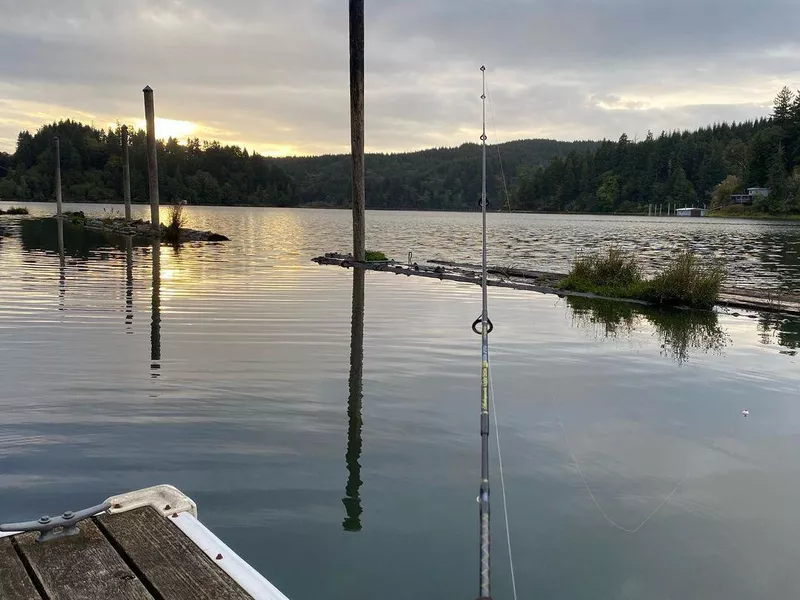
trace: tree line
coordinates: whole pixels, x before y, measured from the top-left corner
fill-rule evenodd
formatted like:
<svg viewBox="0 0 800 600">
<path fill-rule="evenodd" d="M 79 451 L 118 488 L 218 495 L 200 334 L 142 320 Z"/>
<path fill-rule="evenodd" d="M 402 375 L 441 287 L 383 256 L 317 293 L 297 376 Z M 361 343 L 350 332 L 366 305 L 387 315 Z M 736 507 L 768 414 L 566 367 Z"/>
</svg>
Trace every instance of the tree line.
<svg viewBox="0 0 800 600">
<path fill-rule="evenodd" d="M 744 193 L 748 187 L 768 187 L 770 195 L 755 198 L 751 211 L 773 214 L 800 213 L 800 95 L 784 87 L 775 99 L 771 117 L 736 123 L 719 123 L 690 132 L 662 132 L 656 137 L 650 131 L 642 141 L 631 140 L 625 133 L 616 142 L 604 141 L 596 149 L 586 152 L 571 152 L 563 157 L 556 157 L 543 167 L 522 167 L 515 181 L 512 193 L 512 206 L 520 210 L 616 213 L 646 213 L 650 204 L 671 204 L 678 207 L 695 206 L 722 208 L 729 204 L 731 194 Z"/>
<path fill-rule="evenodd" d="M 565 142 L 539 139 L 514 141 L 488 147 L 488 192 L 491 204 L 497 210 L 620 213 L 645 213 L 649 204 L 725 207 L 731 195 L 752 187 L 769 187 L 770 195 L 756 198 L 751 210 L 773 214 L 800 213 L 800 95 L 784 87 L 775 99 L 771 116 L 738 123 L 718 123 L 693 131 L 649 132 L 643 140 L 631 140 L 625 133 L 617 140 Z M 349 155 L 272 158 L 235 146 L 190 139 L 183 144 L 172 138 L 158 142 L 160 192 L 162 201 L 184 200 L 196 204 L 344 207 L 349 206 L 351 177 Z M 106 130 L 68 120 L 42 126 L 36 133 L 20 132 L 14 154 L 0 153 L 0 199 L 44 201 L 54 199 L 54 155 L 52 137 L 60 137 L 62 160 L 62 186 L 66 202 L 119 202 L 122 195 L 122 157 L 120 125 Z M 437 148 L 414 152 L 366 155 L 367 208 L 433 210 L 476 210 L 481 188 L 480 145 L 470 142 L 454 148 Z M 144 131 L 138 130 L 130 135 L 131 188 L 134 201 L 148 200 Z"/>
<path fill-rule="evenodd" d="M 163 203 L 182 199 L 195 204 L 344 207 L 350 206 L 351 171 L 349 155 L 281 158 L 269 158 L 236 146 L 190 139 L 183 143 L 172 138 L 158 143 L 160 197 Z M 59 136 L 62 167 L 62 188 L 65 201 L 98 203 L 122 201 L 122 154 L 120 125 L 105 130 L 68 120 L 42 126 L 34 135 L 25 130 L 19 134 L 14 154 L 0 153 L 0 199 L 25 201 L 53 201 L 55 158 L 52 137 Z M 470 210 L 476 208 L 481 189 L 480 145 L 464 144 L 456 148 L 443 148 L 396 154 L 368 154 L 366 171 L 367 206 L 371 208 L 408 209 Z M 489 192 L 504 207 L 502 171 L 511 183 L 514 174 L 522 165 L 543 165 L 555 156 L 563 156 L 577 149 L 586 150 L 596 146 L 597 142 L 562 142 L 551 140 L 521 140 L 489 148 Z M 131 195 L 134 202 L 148 201 L 145 131 L 137 130 L 130 134 Z"/>
<path fill-rule="evenodd" d="M 105 130 L 68 120 L 43 126 L 34 135 L 25 130 L 19 134 L 14 155 L 0 154 L 0 199 L 44 201 L 54 199 L 54 180 L 55 158 L 53 137 L 58 135 L 60 144 L 63 194 L 65 201 L 80 202 L 119 202 L 122 197 L 122 162 L 121 125 Z M 159 183 L 161 198 L 166 201 L 179 200 L 205 204 L 257 204 L 285 206 L 293 204 L 295 192 L 291 179 L 281 167 L 254 153 L 235 146 L 223 146 L 217 142 L 201 142 L 197 139 L 189 139 L 184 145 L 171 138 L 166 141 L 158 141 Z M 144 202 L 148 199 L 145 131 L 137 130 L 131 133 L 129 143 L 132 200 Z"/>
</svg>

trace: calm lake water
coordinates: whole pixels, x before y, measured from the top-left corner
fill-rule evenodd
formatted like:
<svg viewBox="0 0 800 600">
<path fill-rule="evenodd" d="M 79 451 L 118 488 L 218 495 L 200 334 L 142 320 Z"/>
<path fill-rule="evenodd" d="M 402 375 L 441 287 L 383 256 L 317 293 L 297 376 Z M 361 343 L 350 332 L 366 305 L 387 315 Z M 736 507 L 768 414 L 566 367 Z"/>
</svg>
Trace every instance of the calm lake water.
<svg viewBox="0 0 800 600">
<path fill-rule="evenodd" d="M 470 285 L 368 272 L 362 281 L 350 270 L 312 265 L 311 256 L 350 247 L 349 212 L 190 207 L 190 225 L 227 233 L 230 243 L 155 248 L 118 245 L 65 228 L 62 260 L 55 223 L 0 216 L 0 412 L 0 520 L 13 521 L 89 506 L 117 492 L 171 482 L 196 500 L 202 521 L 293 599 L 475 598 L 477 586 L 480 338 L 469 329 L 480 310 L 480 288 Z M 800 320 L 774 316 L 643 312 L 617 304 L 577 303 L 525 292 L 490 289 L 491 354 L 519 597 L 548 599 L 789 598 L 800 588 L 800 558 L 799 369 Z M 667 259 L 670 250 L 686 244 L 728 260 L 736 283 L 800 290 L 800 227 L 786 225 L 703 220 L 491 215 L 491 261 L 565 270 L 575 251 L 609 241 L 635 249 L 650 266 Z M 368 212 L 368 245 L 399 258 L 478 260 L 479 215 Z M 496 455 L 493 439 L 494 598 L 511 598 Z M 52 214 L 52 205 L 29 205 L 38 214 Z"/>
</svg>

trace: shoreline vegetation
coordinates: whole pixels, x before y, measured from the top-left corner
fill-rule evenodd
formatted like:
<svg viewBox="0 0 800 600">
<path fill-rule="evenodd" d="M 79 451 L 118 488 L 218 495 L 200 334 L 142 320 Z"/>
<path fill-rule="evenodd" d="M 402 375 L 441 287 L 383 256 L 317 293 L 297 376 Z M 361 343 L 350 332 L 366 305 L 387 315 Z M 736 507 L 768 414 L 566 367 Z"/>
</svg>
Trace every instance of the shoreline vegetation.
<svg viewBox="0 0 800 600">
<path fill-rule="evenodd" d="M 740 205 L 730 205 L 714 209 L 709 210 L 707 217 L 715 218 L 761 220 L 793 221 L 800 220 L 800 214 L 794 214 L 776 215 L 763 212 L 759 212 Z"/>
<path fill-rule="evenodd" d="M 648 132 L 644 139 L 630 139 L 624 132 L 617 140 L 563 142 L 539 139 L 517 140 L 495 145 L 489 155 L 487 190 L 494 211 L 582 214 L 648 214 L 654 206 L 663 215 L 667 208 L 707 207 L 722 216 L 757 218 L 766 215 L 782 218 L 800 214 L 800 95 L 784 87 L 776 96 L 771 116 L 739 122 L 717 123 L 691 131 Z M 191 138 L 182 141 L 172 138 L 158 141 L 160 193 L 165 204 L 183 200 L 189 204 L 349 208 L 351 199 L 349 154 L 276 158 L 262 156 L 245 148 Z M 55 161 L 52 137 L 60 137 L 64 199 L 69 202 L 105 203 L 120 198 L 122 185 L 121 124 L 105 130 L 72 121 L 62 121 L 19 133 L 14 154 L 0 153 L 0 198 L 24 202 L 53 199 Z M 475 211 L 480 193 L 479 144 L 466 143 L 459 146 L 397 153 L 373 153 L 366 156 L 366 196 L 369 209 Z M 147 186 L 144 131 L 134 130 L 129 143 L 132 200 L 146 200 Z M 751 187 L 769 188 L 769 195 L 754 197 L 746 210 L 727 205 L 740 200 L 730 198 Z"/>
</svg>

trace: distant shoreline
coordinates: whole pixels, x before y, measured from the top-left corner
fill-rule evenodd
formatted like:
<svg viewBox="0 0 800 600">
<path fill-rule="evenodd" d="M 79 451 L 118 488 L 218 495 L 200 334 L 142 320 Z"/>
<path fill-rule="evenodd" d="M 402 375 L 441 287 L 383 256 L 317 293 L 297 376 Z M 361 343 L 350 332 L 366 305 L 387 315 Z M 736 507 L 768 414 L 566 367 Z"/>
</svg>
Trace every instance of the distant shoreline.
<svg viewBox="0 0 800 600">
<path fill-rule="evenodd" d="M 764 213 L 740 214 L 718 214 L 712 211 L 705 217 L 678 217 L 674 215 L 657 215 L 650 218 L 703 219 L 707 218 L 724 219 L 734 219 L 760 221 L 800 221 L 800 214 L 780 215 L 772 215 Z M 576 216 L 605 216 L 648 217 L 648 214 L 624 212 L 613 213 L 595 212 L 541 211 L 532 211 L 517 210 L 509 212 L 505 211 L 492 211 L 493 214 L 518 214 Z M 199 203 L 186 205 L 187 207 L 256 208 L 281 208 L 327 210 L 350 210 L 351 207 L 302 205 L 296 206 L 284 206 L 253 204 L 206 204 Z M 413 208 L 413 209 L 373 207 L 366 207 L 370 211 L 393 212 L 421 212 L 478 213 L 477 208 L 475 211 Z M 0 199 L 1 203 L 24 204 L 55 204 L 55 201 Z M 95 205 L 99 206 L 108 205 L 123 205 L 122 201 L 92 202 L 73 202 L 65 200 L 64 204 Z M 149 202 L 138 202 L 134 201 L 131 206 L 149 206 Z M 161 207 L 167 207 L 171 204 L 164 203 Z"/>
</svg>

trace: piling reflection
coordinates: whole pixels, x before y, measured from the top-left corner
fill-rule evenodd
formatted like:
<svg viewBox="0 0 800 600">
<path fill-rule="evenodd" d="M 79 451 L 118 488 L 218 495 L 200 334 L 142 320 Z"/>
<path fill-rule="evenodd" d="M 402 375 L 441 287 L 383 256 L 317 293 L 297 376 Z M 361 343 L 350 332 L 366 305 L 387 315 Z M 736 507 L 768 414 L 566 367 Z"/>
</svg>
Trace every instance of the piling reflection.
<svg viewBox="0 0 800 600">
<path fill-rule="evenodd" d="M 160 374 L 161 362 L 161 325 L 160 302 L 160 289 L 161 285 L 160 276 L 160 254 L 161 250 L 159 241 L 152 242 L 152 287 L 151 308 L 152 312 L 151 319 L 151 378 L 158 378 Z"/>
<path fill-rule="evenodd" d="M 131 236 L 127 236 L 126 241 L 126 273 L 125 302 L 125 314 L 126 334 L 133 334 L 133 244 L 133 240 Z"/>
<path fill-rule="evenodd" d="M 342 524 L 345 531 L 356 532 L 362 529 L 361 519 L 362 509 L 360 495 L 361 480 L 360 475 L 360 460 L 362 448 L 363 353 L 364 319 L 364 299 L 365 273 L 363 269 L 353 268 L 353 277 L 350 360 L 349 395 L 347 408 L 348 420 L 348 438 L 345 458 L 348 475 L 343 502 L 347 514 Z"/>
<path fill-rule="evenodd" d="M 701 311 L 662 310 L 620 302 L 577 297 L 567 297 L 567 305 L 571 308 L 574 326 L 593 331 L 597 338 L 614 338 L 632 334 L 635 330 L 652 327 L 661 347 L 661 353 L 681 364 L 689 360 L 691 353 L 709 353 L 722 354 L 729 341 L 729 337 L 719 324 L 717 315 L 713 312 Z"/>
<path fill-rule="evenodd" d="M 64 230 L 64 225 L 63 220 L 57 218 L 57 237 L 59 260 L 59 310 L 63 311 L 65 306 L 66 286 L 66 260 L 65 253 Z"/>
</svg>

